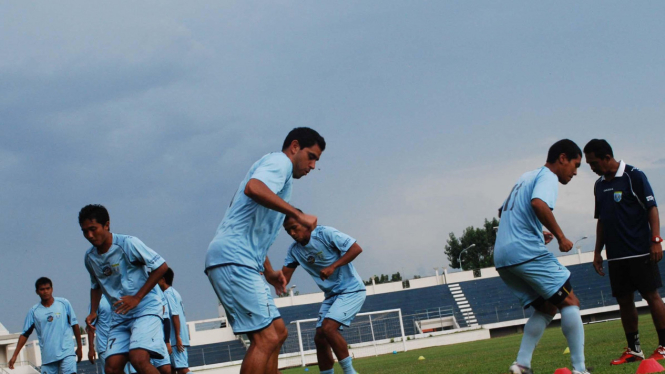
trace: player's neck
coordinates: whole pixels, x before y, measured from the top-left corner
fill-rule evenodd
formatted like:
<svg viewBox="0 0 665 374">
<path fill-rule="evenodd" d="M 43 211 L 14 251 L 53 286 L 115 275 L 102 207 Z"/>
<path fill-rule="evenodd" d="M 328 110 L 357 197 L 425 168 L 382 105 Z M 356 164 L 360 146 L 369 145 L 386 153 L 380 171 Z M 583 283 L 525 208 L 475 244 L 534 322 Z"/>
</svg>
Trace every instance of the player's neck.
<svg viewBox="0 0 665 374">
<path fill-rule="evenodd" d="M 113 243 L 113 234 L 109 232 L 109 235 L 102 245 L 98 247 L 96 247 L 99 254 L 103 254 L 107 252 L 109 250 Z"/>
<path fill-rule="evenodd" d="M 617 172 L 620 166 L 620 163 L 614 159 L 612 159 L 609 164 L 609 168 L 608 170 L 604 175 L 605 180 L 609 181 L 615 178 Z"/>
<path fill-rule="evenodd" d="M 43 300 L 42 299 L 41 304 L 46 307 L 50 307 L 54 302 L 54 297 L 49 298 L 51 299 Z"/>
</svg>

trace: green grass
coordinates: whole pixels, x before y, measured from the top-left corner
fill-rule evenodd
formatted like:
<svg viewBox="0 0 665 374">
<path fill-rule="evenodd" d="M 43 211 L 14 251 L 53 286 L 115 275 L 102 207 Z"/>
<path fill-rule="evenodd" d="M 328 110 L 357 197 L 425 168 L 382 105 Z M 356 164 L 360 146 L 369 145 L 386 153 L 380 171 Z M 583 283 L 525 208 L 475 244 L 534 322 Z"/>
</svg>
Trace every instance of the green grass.
<svg viewBox="0 0 665 374">
<path fill-rule="evenodd" d="M 380 373 L 385 374 L 417 374 L 434 373 L 487 374 L 507 373 L 507 369 L 516 357 L 522 335 L 516 334 L 509 336 L 481 341 L 438 347 L 427 348 L 408 352 L 354 360 L 354 366 L 359 373 L 364 374 Z M 624 334 L 620 321 L 607 322 L 585 325 L 585 352 L 587 365 L 593 368 L 593 374 L 604 374 L 635 373 L 639 363 L 610 366 L 610 361 L 620 356 L 626 343 Z M 534 354 L 532 366 L 536 374 L 554 373 L 557 368 L 566 367 L 570 368 L 570 355 L 562 353 L 568 345 L 559 327 L 547 329 Z M 640 315 L 640 331 L 642 347 L 648 357 L 658 345 L 657 336 L 649 315 Z M 283 374 L 304 373 L 304 368 L 283 370 Z M 319 374 L 318 366 L 310 366 L 307 374 Z M 335 373 L 342 373 L 341 367 L 336 362 Z M 417 361 L 420 355 L 425 357 L 425 361 Z M 661 365 L 665 365 L 665 361 L 660 361 Z"/>
</svg>

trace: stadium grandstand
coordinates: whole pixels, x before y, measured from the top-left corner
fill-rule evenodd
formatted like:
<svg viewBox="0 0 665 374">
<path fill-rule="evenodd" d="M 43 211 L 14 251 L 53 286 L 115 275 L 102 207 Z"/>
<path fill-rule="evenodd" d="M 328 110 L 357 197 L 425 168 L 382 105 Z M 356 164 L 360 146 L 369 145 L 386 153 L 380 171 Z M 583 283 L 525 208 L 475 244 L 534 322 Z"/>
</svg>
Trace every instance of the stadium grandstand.
<svg viewBox="0 0 665 374">
<path fill-rule="evenodd" d="M 352 354 L 357 358 L 392 352 L 485 339 L 512 333 L 520 332 L 531 312 L 520 307 L 517 300 L 500 279 L 494 267 L 471 271 L 444 272 L 439 275 L 410 280 L 408 289 L 401 282 L 397 282 L 367 286 L 367 298 L 359 316 L 343 333 L 350 345 Z M 214 374 L 237 373 L 249 342 L 245 336 L 235 336 L 227 324 L 222 308 L 219 309 L 220 318 L 188 322 L 191 344 L 189 358 L 192 371 Z M 283 346 L 279 361 L 282 368 L 316 363 L 315 349 L 313 342 L 314 322 L 306 320 L 317 317 L 320 304 L 324 298 L 322 292 L 278 298 L 275 301 L 289 330 L 289 337 Z M 558 258 L 571 272 L 572 283 L 581 303 L 584 322 L 615 318 L 619 316 L 617 301 L 612 297 L 608 278 L 597 276 L 591 264 L 594 253 L 576 253 Z M 12 371 L 7 368 L 7 360 L 13 353 L 19 334 L 11 334 L 0 324 L 0 374 L 36 374 L 41 364 L 39 346 L 33 339 L 23 350 L 16 370 Z M 79 374 L 101 373 L 101 367 L 82 361 L 77 369 Z M 646 304 L 637 294 L 636 299 L 638 308 L 646 308 Z M 84 334 L 84 360 L 87 358 L 87 342 Z M 665 261 L 660 261 L 661 273 L 665 275 Z"/>
</svg>

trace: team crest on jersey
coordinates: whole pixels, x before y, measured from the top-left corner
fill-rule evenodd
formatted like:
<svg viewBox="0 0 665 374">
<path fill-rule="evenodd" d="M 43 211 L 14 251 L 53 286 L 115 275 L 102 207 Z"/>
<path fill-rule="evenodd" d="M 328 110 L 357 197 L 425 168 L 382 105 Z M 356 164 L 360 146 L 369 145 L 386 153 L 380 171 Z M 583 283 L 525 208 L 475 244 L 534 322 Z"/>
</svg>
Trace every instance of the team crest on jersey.
<svg viewBox="0 0 665 374">
<path fill-rule="evenodd" d="M 618 191 L 614 192 L 614 201 L 616 202 L 620 202 L 622 198 L 622 193 L 621 191 Z"/>
<path fill-rule="evenodd" d="M 113 272 L 110 266 L 106 265 L 108 266 L 103 267 L 102 270 L 103 274 L 106 276 L 111 276 Z"/>
<path fill-rule="evenodd" d="M 316 260 L 314 256 L 312 255 L 311 255 L 307 257 L 307 261 L 310 265 L 311 264 L 315 263 Z"/>
<path fill-rule="evenodd" d="M 53 317 L 52 315 L 51 315 L 47 317 L 47 321 L 50 322 L 52 322 L 54 318 Z"/>
</svg>

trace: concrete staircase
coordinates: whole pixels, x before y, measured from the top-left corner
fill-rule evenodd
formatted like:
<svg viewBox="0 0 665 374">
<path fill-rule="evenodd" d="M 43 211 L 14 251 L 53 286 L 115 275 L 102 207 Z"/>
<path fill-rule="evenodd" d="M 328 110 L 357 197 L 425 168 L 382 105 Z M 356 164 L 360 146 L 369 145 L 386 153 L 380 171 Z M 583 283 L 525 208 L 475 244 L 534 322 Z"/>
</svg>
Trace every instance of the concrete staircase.
<svg viewBox="0 0 665 374">
<path fill-rule="evenodd" d="M 468 326 L 477 326 L 478 324 L 477 320 L 470 305 L 463 292 L 459 284 L 449 284 L 448 286 L 450 291 L 462 314 Z"/>
</svg>

